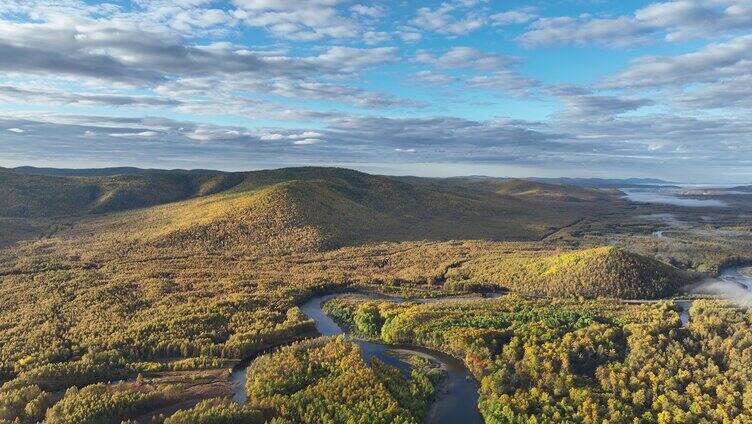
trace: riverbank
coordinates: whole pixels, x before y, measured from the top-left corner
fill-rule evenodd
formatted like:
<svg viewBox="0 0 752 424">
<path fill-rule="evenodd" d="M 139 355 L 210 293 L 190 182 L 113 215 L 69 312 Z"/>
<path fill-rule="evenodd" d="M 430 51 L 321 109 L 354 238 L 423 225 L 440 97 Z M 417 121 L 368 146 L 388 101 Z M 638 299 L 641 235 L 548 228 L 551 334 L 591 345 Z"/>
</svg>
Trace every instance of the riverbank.
<svg viewBox="0 0 752 424">
<path fill-rule="evenodd" d="M 355 338 L 351 338 L 359 347 L 363 361 L 367 363 L 371 358 L 375 358 L 386 364 L 394 367 L 407 374 L 412 366 L 391 352 L 396 349 L 406 353 L 428 356 L 446 371 L 441 390 L 429 408 L 427 422 L 433 424 L 447 424 L 459 422 L 470 424 L 484 423 L 478 408 L 478 384 L 462 361 L 442 352 L 421 346 L 391 345 L 377 341 Z M 322 305 L 328 300 L 353 294 L 343 293 L 315 296 L 299 306 L 301 311 L 314 321 L 316 329 L 322 336 L 334 336 L 346 334 L 339 324 L 323 311 Z M 405 302 L 413 301 L 389 295 L 356 293 L 356 295 L 371 299 L 387 300 L 394 302 Z M 247 399 L 245 385 L 236 384 L 233 399 L 241 403 Z M 245 381 L 246 365 L 233 372 L 235 382 Z M 485 299 L 480 295 L 474 296 L 470 295 L 458 299 Z M 423 299 L 416 301 L 435 302 L 435 299 Z"/>
</svg>

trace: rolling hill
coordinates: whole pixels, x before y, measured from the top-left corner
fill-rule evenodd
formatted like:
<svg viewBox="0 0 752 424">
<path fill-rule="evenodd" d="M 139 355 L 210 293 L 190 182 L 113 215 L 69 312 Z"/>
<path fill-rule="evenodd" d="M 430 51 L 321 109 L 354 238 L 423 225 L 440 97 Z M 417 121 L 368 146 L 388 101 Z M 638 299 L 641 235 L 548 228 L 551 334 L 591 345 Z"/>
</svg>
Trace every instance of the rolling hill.
<svg viewBox="0 0 752 424">
<path fill-rule="evenodd" d="M 527 251 L 523 254 L 491 255 L 481 256 L 469 261 L 453 271 L 449 276 L 450 281 L 472 280 L 495 283 L 512 291 L 537 296 L 581 296 L 591 298 L 600 296 L 633 299 L 657 298 L 669 295 L 690 282 L 697 277 L 651 258 L 611 246 L 607 246 L 570 252 L 531 254 Z"/>
<path fill-rule="evenodd" d="M 59 216 L 66 223 L 42 241 L 19 246 L 19 250 L 6 255 L 11 270 L 90 267 L 116 262 L 122 267 L 163 258 L 181 258 L 161 265 L 172 275 L 184 272 L 191 282 L 197 274 L 215 273 L 212 267 L 236 266 L 237 258 L 252 258 L 254 270 L 247 275 L 267 281 L 289 281 L 291 267 L 298 267 L 302 280 L 343 282 L 355 280 L 368 284 L 387 281 L 403 281 L 413 286 L 447 283 L 445 288 L 495 285 L 526 294 L 575 296 L 656 297 L 673 292 L 688 277 L 673 268 L 646 257 L 611 248 L 562 252 L 549 240 L 539 246 L 531 245 L 564 227 L 617 210 L 624 205 L 612 192 L 583 187 L 546 184 L 527 180 L 463 178 L 433 179 L 371 175 L 349 169 L 307 167 L 236 173 L 193 171 L 146 171 L 142 173 L 96 177 L 74 177 L 25 174 L 4 170 L 0 174 L 4 181 L 0 203 L 1 225 L 16 231 L 7 231 L 7 244 L 44 231 L 30 224 L 36 217 Z M 129 271 L 135 280 L 144 278 L 142 269 L 154 269 L 151 265 Z M 452 240 L 485 240 L 479 243 L 453 244 Z M 291 256 L 296 265 L 282 263 L 278 258 Z M 528 245 L 507 245 L 499 242 L 524 242 Z M 403 247 L 399 243 L 411 243 L 418 247 Z M 153 270 L 145 275 L 160 275 Z"/>
<path fill-rule="evenodd" d="M 560 177 L 558 178 L 532 178 L 529 180 L 552 184 L 556 184 L 578 186 L 597 188 L 628 188 L 639 187 L 670 186 L 676 186 L 676 182 L 653 178 L 625 178 L 621 179 L 615 178 L 574 178 Z"/>
<path fill-rule="evenodd" d="M 93 177 L 141 174 L 149 171 L 148 170 L 134 167 L 120 167 L 98 168 L 55 168 L 45 167 L 23 166 L 12 168 L 14 172 L 23 174 L 36 175 L 64 176 Z"/>
<path fill-rule="evenodd" d="M 500 194 L 530 199 L 573 202 L 588 201 L 613 201 L 613 191 L 574 185 L 548 183 L 535 181 L 530 179 L 521 179 L 511 178 L 507 179 L 487 178 L 455 178 L 446 180 L 447 184 L 472 189 L 490 191 Z"/>
<path fill-rule="evenodd" d="M 309 167 L 239 173 L 202 174 L 198 173 L 164 172 L 97 178 L 23 176 L 23 181 L 15 184 L 41 188 L 50 182 L 77 195 L 67 195 L 63 206 L 39 205 L 39 210 L 98 215 L 83 219 L 67 236 L 75 238 L 80 233 L 99 235 L 100 240 L 110 240 L 159 248 L 191 249 L 218 252 L 244 252 L 270 249 L 275 252 L 315 251 L 373 242 L 391 241 L 471 239 L 502 240 L 538 240 L 552 231 L 619 202 L 616 197 L 590 189 L 557 186 L 518 180 L 511 180 L 478 186 L 464 183 L 416 181 L 412 179 L 372 175 L 346 169 Z M 44 195 L 26 192 L 30 200 L 18 199 L 14 203 L 34 204 Z M 0 210 L 15 211 L 10 205 L 1 205 Z M 113 215 L 102 212 L 122 211 Z"/>
<path fill-rule="evenodd" d="M 43 217 L 47 218 L 109 212 L 136 208 L 165 203 L 208 194 L 226 189 L 240 180 L 233 174 L 225 174 L 173 171 L 148 171 L 141 174 L 129 174 L 95 177 L 80 177 L 28 174 L 0 168 L 0 217 Z"/>
</svg>

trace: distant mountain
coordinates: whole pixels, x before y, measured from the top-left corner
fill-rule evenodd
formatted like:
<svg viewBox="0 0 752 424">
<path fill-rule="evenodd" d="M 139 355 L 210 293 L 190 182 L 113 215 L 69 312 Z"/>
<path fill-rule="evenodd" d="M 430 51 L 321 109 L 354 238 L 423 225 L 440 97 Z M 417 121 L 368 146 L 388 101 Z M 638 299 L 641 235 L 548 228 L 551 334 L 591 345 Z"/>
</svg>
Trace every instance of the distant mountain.
<svg viewBox="0 0 752 424">
<path fill-rule="evenodd" d="M 514 180 L 518 181 L 522 180 L 561 186 L 562 185 L 595 188 L 622 188 L 645 187 L 653 187 L 657 186 L 666 187 L 674 187 L 677 183 L 660 179 L 650 178 L 603 179 L 601 178 L 580 178 L 558 177 L 554 178 L 544 177 L 529 177 L 523 178 L 501 177 L 496 177 L 480 175 L 463 176 L 446 178 L 401 177 L 404 178 L 411 178 L 417 180 L 427 180 L 477 182 L 507 181 Z"/>
<path fill-rule="evenodd" d="M 679 194 L 684 196 L 703 197 L 714 197 L 734 195 L 748 195 L 752 194 L 752 185 L 747 186 L 723 187 L 705 187 L 689 188 L 681 190 Z"/>
<path fill-rule="evenodd" d="M 589 178 L 569 178 L 565 177 L 555 178 L 546 178 L 534 177 L 528 179 L 532 181 L 544 182 L 544 183 L 568 185 L 598 188 L 627 188 L 653 186 L 670 186 L 677 184 L 674 182 L 652 178 L 637 178 L 615 179 Z"/>
<path fill-rule="evenodd" d="M 191 170 L 173 170 L 169 171 L 154 169 L 147 169 L 132 167 L 87 168 L 75 169 L 77 168 L 56 168 L 25 166 L 12 168 L 13 171 L 20 173 L 32 175 L 67 176 L 90 177 L 112 176 L 121 175 L 137 175 L 152 172 L 176 172 L 206 174 L 217 174 L 222 171 L 205 170 L 201 169 Z"/>
<path fill-rule="evenodd" d="M 236 174 L 224 174 L 178 171 L 145 171 L 138 173 L 107 176 L 62 176 L 26 173 L 8 169 L 0 168 L 0 217 L 50 217 L 110 212 L 130 209 L 176 201 L 224 190 L 243 179 Z"/>
<path fill-rule="evenodd" d="M 611 197 L 613 193 L 591 187 L 559 184 L 541 182 L 528 179 L 504 178 L 481 178 L 477 177 L 469 178 L 460 177 L 441 180 L 440 184 L 457 187 L 477 190 L 490 191 L 499 194 L 531 199 L 555 201 L 577 202 L 603 200 Z"/>
<path fill-rule="evenodd" d="M 660 179 L 648 178 L 606 179 L 598 178 L 573 178 L 563 177 L 555 178 L 537 177 L 523 178 L 495 177 L 480 175 L 469 175 L 465 176 L 446 178 L 428 178 L 407 176 L 403 177 L 395 177 L 403 180 L 416 182 L 421 181 L 461 181 L 465 180 L 480 181 L 528 180 L 550 184 L 579 186 L 597 188 L 622 188 L 652 186 L 657 185 L 663 186 L 676 184 L 676 183 Z M 175 173 L 200 174 L 225 174 L 230 173 L 216 170 L 200 169 L 185 170 L 181 169 L 166 170 L 131 167 L 85 168 L 61 168 L 21 166 L 11 169 L 15 172 L 32 175 L 95 177 L 123 175 L 139 175 L 147 173 L 162 173 L 166 172 Z"/>
<path fill-rule="evenodd" d="M 92 168 L 76 169 L 56 168 L 25 166 L 12 168 L 13 171 L 20 173 L 32 175 L 68 176 L 88 176 L 92 177 L 101 176 L 128 175 L 141 174 L 147 170 L 133 167 Z"/>
</svg>

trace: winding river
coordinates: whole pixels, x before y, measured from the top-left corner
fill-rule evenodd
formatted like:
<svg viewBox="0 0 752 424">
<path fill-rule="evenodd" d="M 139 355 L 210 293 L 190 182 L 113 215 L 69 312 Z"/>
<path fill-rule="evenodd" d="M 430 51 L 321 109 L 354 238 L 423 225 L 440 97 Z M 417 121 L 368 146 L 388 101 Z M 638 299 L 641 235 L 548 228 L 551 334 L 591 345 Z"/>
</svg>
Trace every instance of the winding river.
<svg viewBox="0 0 752 424">
<path fill-rule="evenodd" d="M 431 358 L 442 365 L 446 374 L 437 398 L 431 405 L 427 417 L 427 422 L 435 424 L 451 424 L 456 423 L 469 424 L 484 423 L 478 409 L 478 384 L 461 360 L 435 350 L 416 346 L 390 345 L 374 341 L 351 339 L 359 346 L 363 359 L 367 361 L 374 357 L 389 365 L 393 366 L 406 374 L 410 371 L 411 366 L 390 353 L 395 350 L 411 353 Z M 326 301 L 346 294 L 315 296 L 300 306 L 301 311 L 315 321 L 316 328 L 321 335 L 330 336 L 345 334 L 342 328 L 322 310 L 322 304 Z M 232 400 L 242 404 L 247 400 L 245 390 L 247 363 L 233 370 L 230 379 L 236 390 Z M 367 295 L 371 298 L 382 298 L 395 301 L 406 301 L 402 298 L 373 295 Z"/>
<path fill-rule="evenodd" d="M 723 269 L 718 277 L 721 281 L 745 287 L 747 290 L 752 292 L 752 266 L 746 265 L 742 266 L 734 266 Z"/>
<path fill-rule="evenodd" d="M 365 362 L 374 357 L 385 363 L 395 367 L 407 375 L 412 367 L 392 354 L 395 350 L 429 357 L 441 364 L 446 371 L 446 376 L 437 399 L 431 404 L 426 422 L 434 424 L 451 424 L 456 423 L 469 424 L 484 423 L 478 409 L 478 384 L 461 360 L 432 349 L 415 346 L 389 345 L 384 343 L 353 338 L 352 341 L 358 344 Z M 355 293 L 341 293 L 314 297 L 300 306 L 301 311 L 315 321 L 316 330 L 323 336 L 333 336 L 345 334 L 342 328 L 322 310 L 323 303 L 334 298 Z M 745 265 L 725 268 L 718 278 L 722 282 L 744 287 L 752 293 L 752 267 Z M 230 378 L 235 390 L 233 400 L 243 404 L 246 400 L 246 373 L 249 362 L 245 362 L 233 371 Z M 677 300 L 682 326 L 686 326 L 689 321 L 689 310 L 692 305 L 693 300 Z M 390 300 L 397 302 L 408 301 L 402 298 L 376 294 L 357 294 L 366 298 Z M 410 301 L 425 303 L 440 300 L 471 300 L 472 298 L 451 298 L 414 300 Z"/>
<path fill-rule="evenodd" d="M 750 306 L 750 299 L 752 299 L 752 266 L 748 265 L 740 265 L 738 266 L 730 266 L 722 269 L 718 277 L 701 283 L 688 291 L 703 294 L 707 294 L 718 295 L 743 306 Z M 675 300 L 680 309 L 680 315 L 682 326 L 686 326 L 689 321 L 689 311 L 694 301 L 692 300 Z"/>
<path fill-rule="evenodd" d="M 689 314 L 689 309 L 691 308 L 694 301 L 692 300 L 676 300 L 675 303 L 679 306 L 680 310 L 680 318 L 682 327 L 686 327 L 689 322 L 690 317 Z"/>
</svg>

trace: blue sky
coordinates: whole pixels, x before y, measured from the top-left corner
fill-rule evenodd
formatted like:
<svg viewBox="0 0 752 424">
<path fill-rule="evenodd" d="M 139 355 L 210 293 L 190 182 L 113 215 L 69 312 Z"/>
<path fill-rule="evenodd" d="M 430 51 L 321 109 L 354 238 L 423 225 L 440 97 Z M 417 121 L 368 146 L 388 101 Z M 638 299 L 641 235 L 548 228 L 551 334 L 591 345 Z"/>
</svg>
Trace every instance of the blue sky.
<svg viewBox="0 0 752 424">
<path fill-rule="evenodd" d="M 336 165 L 383 173 L 441 176 L 471 174 L 506 176 L 647 176 L 697 182 L 752 182 L 752 0 L 713 0 L 652 2 L 567 0 L 540 2 L 478 0 L 361 2 L 342 0 L 152 0 L 112 1 L 0 0 L 0 166 L 32 165 L 70 167 L 121 166 L 239 170 L 298 165 Z"/>
</svg>

